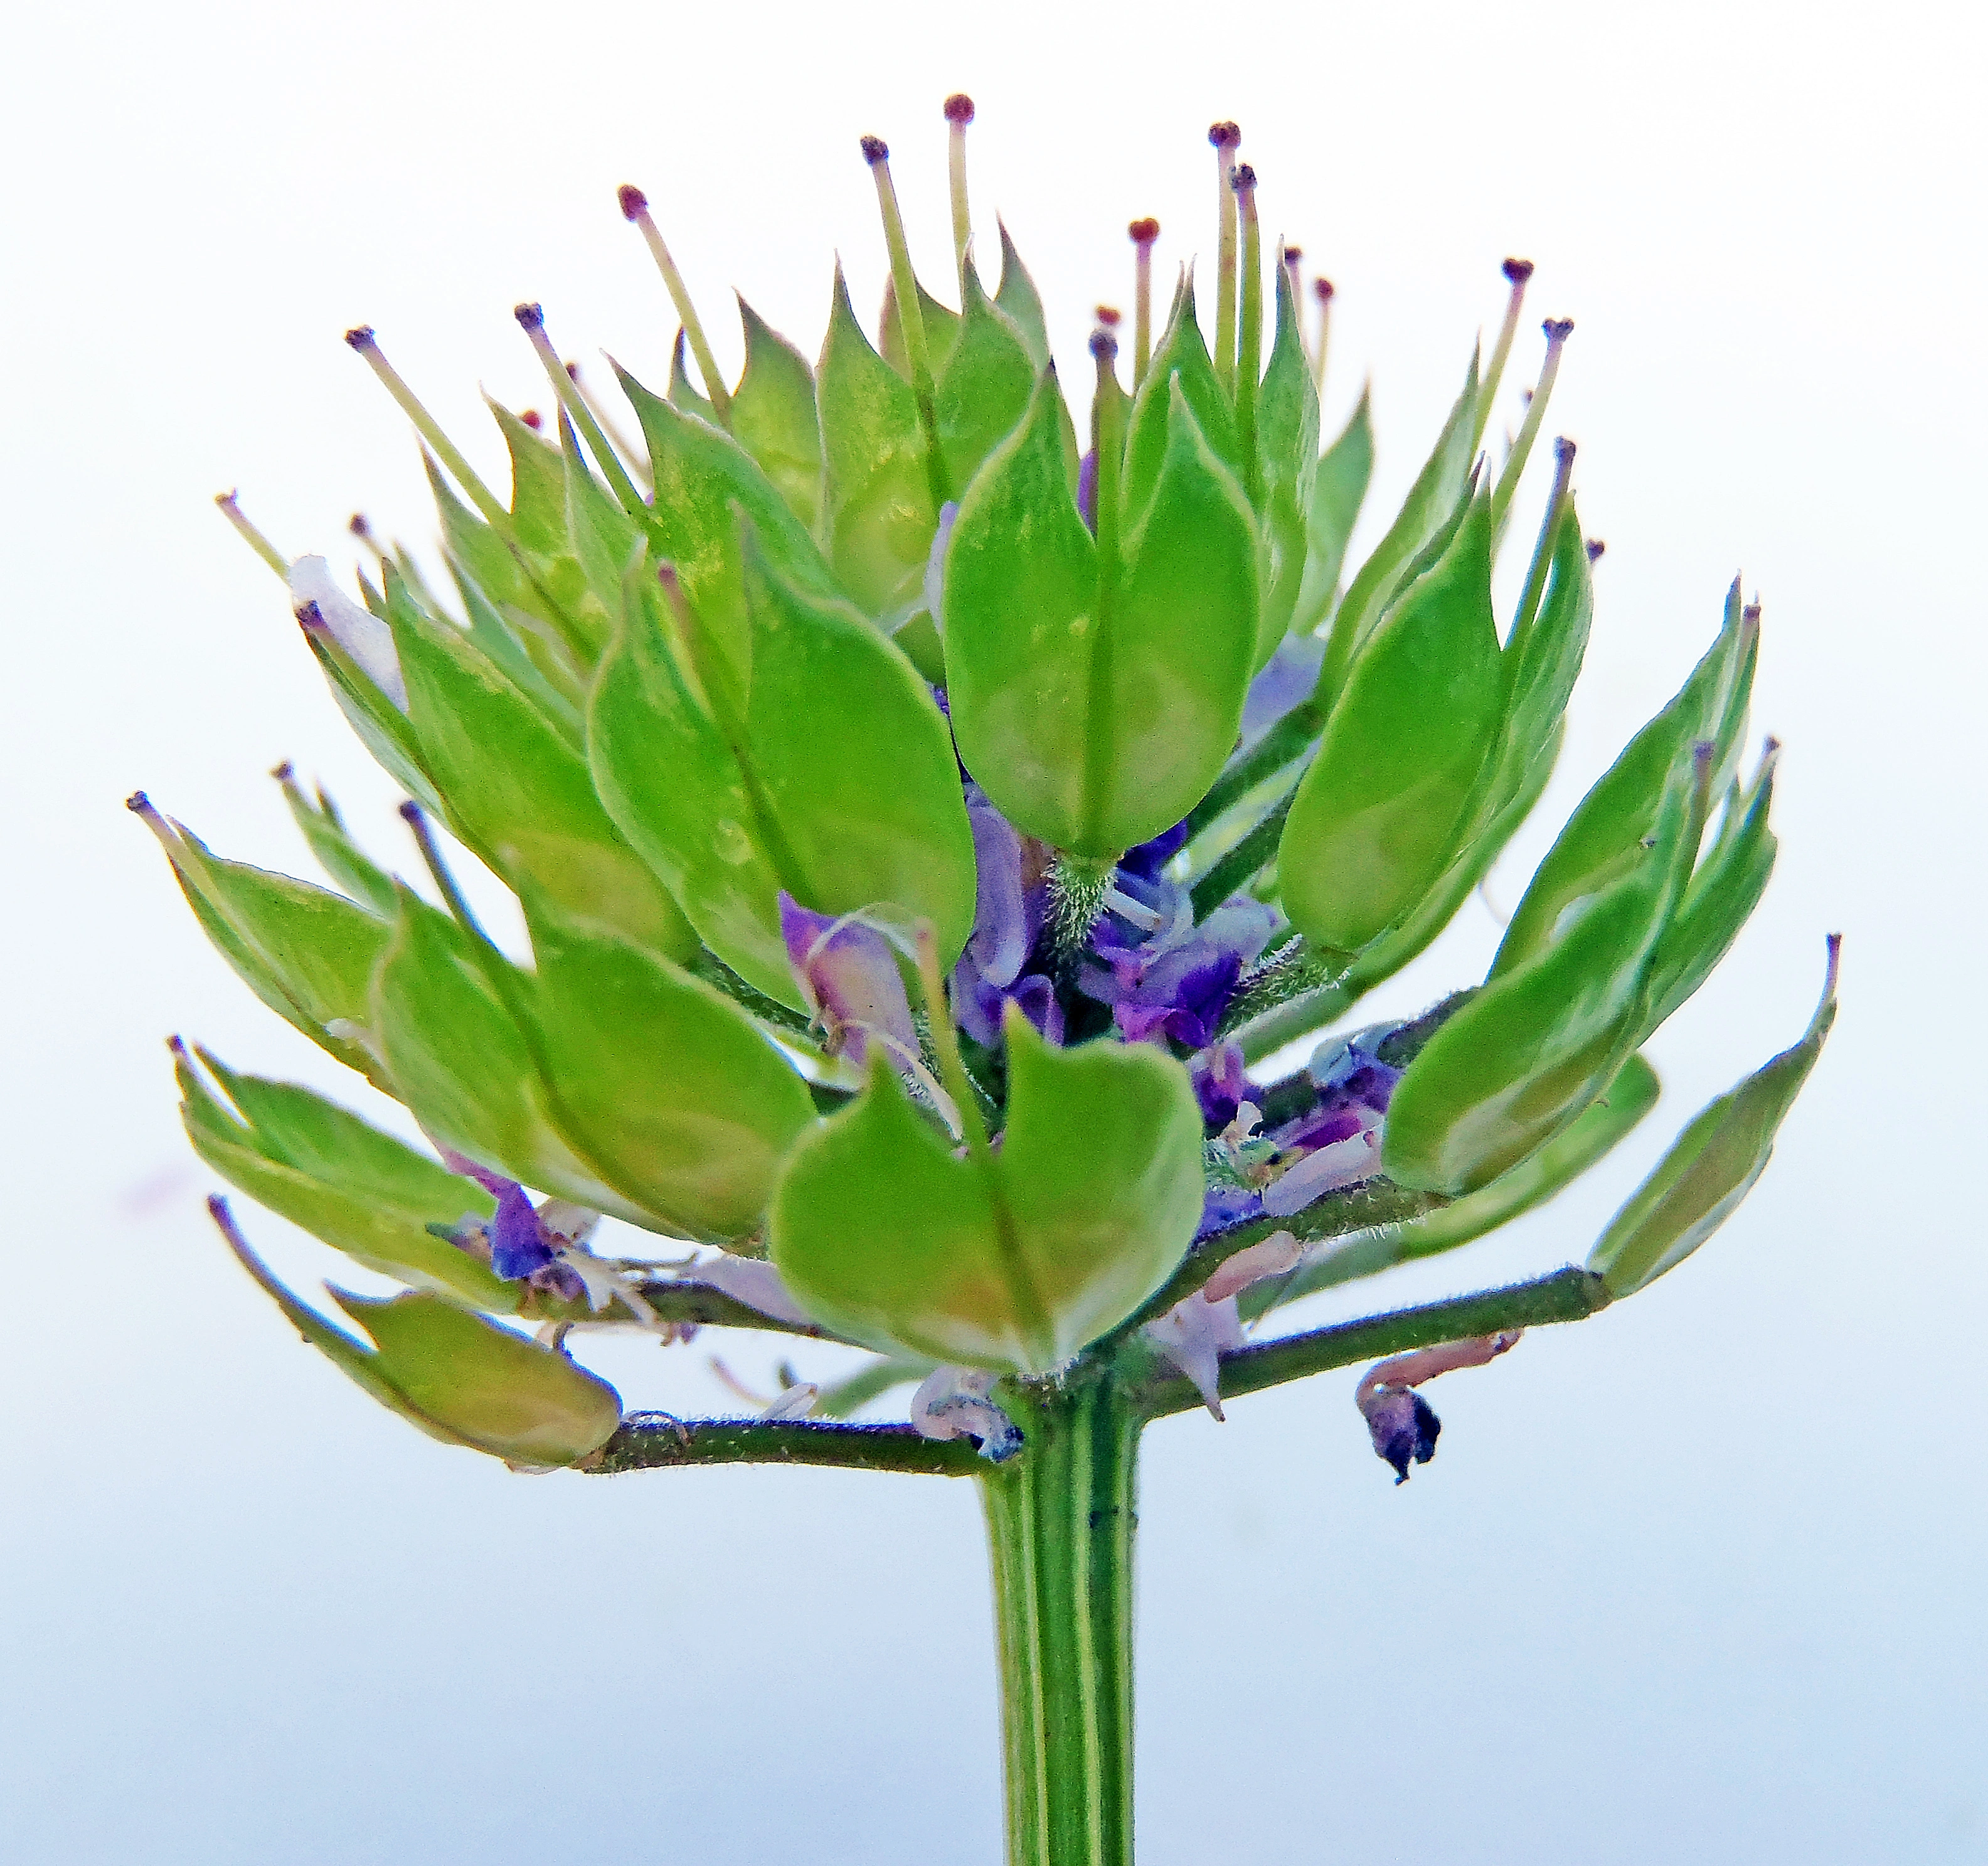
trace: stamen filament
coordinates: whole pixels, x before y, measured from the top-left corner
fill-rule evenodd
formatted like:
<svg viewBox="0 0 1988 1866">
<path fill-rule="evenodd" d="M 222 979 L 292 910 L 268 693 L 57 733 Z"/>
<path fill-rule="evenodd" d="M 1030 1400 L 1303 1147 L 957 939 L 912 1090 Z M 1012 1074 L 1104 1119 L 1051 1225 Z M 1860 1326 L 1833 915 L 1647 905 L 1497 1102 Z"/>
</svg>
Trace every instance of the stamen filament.
<svg viewBox="0 0 1988 1866">
<path fill-rule="evenodd" d="M 646 445 L 640 445 L 620 427 L 611 409 L 583 374 L 577 363 L 569 361 L 564 364 L 565 372 L 616 450 L 627 460 L 641 461 L 647 458 Z"/>
<path fill-rule="evenodd" d="M 1256 442 L 1256 405 L 1260 372 L 1263 331 L 1263 303 L 1260 228 L 1256 201 L 1256 177 L 1252 166 L 1244 163 L 1236 170 L 1235 190 L 1243 228 L 1238 362 L 1235 388 L 1239 433 L 1245 469 L 1246 487 L 1253 502 L 1260 490 Z"/>
<path fill-rule="evenodd" d="M 1219 222 L 1216 332 L 1213 361 L 1219 381 L 1232 394 L 1236 380 L 1237 235 L 1237 209 L 1232 178 L 1235 167 L 1233 153 L 1239 144 L 1241 131 L 1234 122 L 1223 120 L 1211 126 L 1208 138 L 1215 151 L 1218 176 Z"/>
<path fill-rule="evenodd" d="M 1472 446 L 1472 454 L 1482 442 L 1491 409 L 1513 343 L 1527 283 L 1535 270 L 1533 262 L 1510 257 L 1503 262 L 1502 270 L 1511 288 L 1505 316 L 1480 391 Z"/>
<path fill-rule="evenodd" d="M 965 130 L 975 117 L 975 107 L 970 97 L 957 93 L 946 99 L 943 112 L 950 127 L 948 162 L 952 229 L 962 306 L 965 300 L 966 276 L 972 236 L 965 161 Z"/>
<path fill-rule="evenodd" d="M 646 502 L 627 473 L 617 454 L 544 332 L 543 307 L 536 303 L 521 303 L 514 308 L 514 316 L 529 339 L 553 388 L 570 419 L 587 439 L 602 469 L 625 509 L 634 515 L 645 510 Z"/>
<path fill-rule="evenodd" d="M 939 444 L 934 385 L 917 283 L 888 163 L 889 149 L 881 138 L 865 135 L 860 144 L 875 184 L 891 270 L 893 291 L 915 397 L 926 440 L 927 471 L 935 507 L 952 496 Z"/>
<path fill-rule="evenodd" d="M 1115 757 L 1113 709 L 1110 703 L 1115 645 L 1113 638 L 1120 560 L 1120 489 L 1124 442 L 1126 398 L 1116 374 L 1117 340 L 1108 327 L 1100 327 L 1090 341 L 1097 366 L 1097 384 L 1092 415 L 1091 437 L 1095 462 L 1093 512 L 1097 571 L 1097 611 L 1094 628 L 1088 686 L 1090 726 L 1087 745 L 1083 808 L 1087 827 L 1105 808 Z"/>
<path fill-rule="evenodd" d="M 367 363 L 426 442 L 492 527 L 508 539 L 512 531 L 509 512 L 478 475 L 380 351 L 372 328 L 361 326 L 347 331 L 345 340 Z"/>
<path fill-rule="evenodd" d="M 1314 281 L 1314 289 L 1319 307 L 1316 340 L 1313 358 L 1315 388 L 1322 395 L 1326 374 L 1330 325 L 1330 306 L 1336 290 L 1330 279 L 1320 276 Z"/>
<path fill-rule="evenodd" d="M 355 512 L 348 522 L 348 530 L 373 553 L 377 564 L 384 567 L 388 561 L 387 554 L 379 541 L 363 513 Z"/>
<path fill-rule="evenodd" d="M 1148 217 L 1131 222 L 1128 232 L 1135 245 L 1135 286 L 1134 388 L 1135 393 L 1147 374 L 1151 355 L 1151 251 L 1161 229 L 1158 219 Z"/>
<path fill-rule="evenodd" d="M 238 489 L 215 496 L 215 504 L 254 551 L 288 584 L 289 565 L 267 537 L 246 517 L 239 507 Z"/>
<path fill-rule="evenodd" d="M 1507 641 L 1507 652 L 1520 645 L 1531 628 L 1542 599 L 1570 484 L 1571 468 L 1576 452 L 1575 443 L 1564 437 L 1557 437 L 1554 443 L 1556 463 L 1554 477 L 1536 546 Z"/>
<path fill-rule="evenodd" d="M 631 185 L 624 185 L 618 191 L 618 200 L 625 218 L 636 225 L 647 243 L 688 339 L 705 384 L 705 394 L 722 425 L 729 429 L 731 395 L 719 371 L 685 281 L 650 213 L 645 194 Z"/>
<path fill-rule="evenodd" d="M 1561 353 L 1574 326 L 1572 320 L 1547 320 L 1543 327 L 1547 339 L 1547 353 L 1520 430 L 1498 479 L 1493 496 L 1493 538 L 1502 533 L 1516 488 L 1542 423 L 1557 373 Z"/>
</svg>

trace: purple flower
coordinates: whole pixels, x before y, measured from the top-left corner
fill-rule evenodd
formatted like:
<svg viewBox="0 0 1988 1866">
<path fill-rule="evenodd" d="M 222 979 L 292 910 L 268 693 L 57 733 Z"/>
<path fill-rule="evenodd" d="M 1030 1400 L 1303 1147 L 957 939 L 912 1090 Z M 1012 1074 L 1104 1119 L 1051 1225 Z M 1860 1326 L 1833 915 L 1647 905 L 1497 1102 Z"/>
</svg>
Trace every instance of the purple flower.
<svg viewBox="0 0 1988 1866">
<path fill-rule="evenodd" d="M 1426 1465 L 1434 1456 L 1441 1425 L 1437 1414 L 1418 1394 L 1402 1388 L 1382 1390 L 1362 1407 L 1376 1454 L 1395 1469 L 1397 1485 L 1407 1481 L 1410 1461 Z"/>
<path fill-rule="evenodd" d="M 1259 1102 L 1261 1094 L 1248 1082 L 1241 1048 L 1231 1041 L 1208 1048 L 1194 1059 L 1191 1071 L 1192 1085 L 1206 1123 L 1217 1130 L 1227 1127 L 1243 1102 Z"/>
<path fill-rule="evenodd" d="M 1275 928 L 1276 916 L 1268 906 L 1241 896 L 1231 900 L 1197 926 L 1187 891 L 1165 881 L 1145 879 L 1119 871 L 1117 904 L 1102 919 L 1077 984 L 1085 994 L 1112 1006 L 1119 1031 L 1129 1041 L 1170 1038 L 1193 1049 L 1204 1049 L 1212 1041 L 1244 967 L 1259 955 Z"/>
<path fill-rule="evenodd" d="M 778 897 L 782 930 L 793 973 L 825 1037 L 825 1048 L 861 1066 L 867 1063 L 871 1040 L 879 1041 L 899 1063 L 917 1058 L 916 1036 L 904 983 L 892 947 L 883 935 L 853 916 L 834 917 L 806 909 L 783 891 Z"/>
<path fill-rule="evenodd" d="M 1046 900 L 1039 848 L 1023 839 L 978 789 L 969 784 L 966 799 L 977 863 L 975 925 L 955 970 L 952 984 L 954 1013 L 962 1028 L 975 1041 L 992 1048 L 998 1041 L 1005 1004 L 1013 1000 L 1047 1040 L 1060 1045 L 1063 1034 L 1063 1014 L 1048 977 L 1022 972 L 1044 920 Z"/>
<path fill-rule="evenodd" d="M 933 1370 L 917 1389 L 910 1406 L 910 1423 L 921 1436 L 938 1441 L 965 1437 L 975 1440 L 981 1455 L 991 1462 L 1002 1462 L 1022 1448 L 1023 1433 L 991 1395 L 998 1376 L 990 1371 L 944 1364 Z"/>
</svg>

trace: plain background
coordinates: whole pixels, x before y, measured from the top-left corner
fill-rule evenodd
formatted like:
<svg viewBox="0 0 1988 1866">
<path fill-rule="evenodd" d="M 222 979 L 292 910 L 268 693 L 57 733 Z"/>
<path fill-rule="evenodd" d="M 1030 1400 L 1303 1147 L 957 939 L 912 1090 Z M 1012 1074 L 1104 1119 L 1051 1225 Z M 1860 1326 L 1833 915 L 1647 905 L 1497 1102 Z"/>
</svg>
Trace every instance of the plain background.
<svg viewBox="0 0 1988 1866">
<path fill-rule="evenodd" d="M 1177 1422 L 1148 1440 L 1141 1543 L 1141 1858 L 1151 1866 L 1212 1860 L 1823 1863 L 1988 1860 L 1980 1005 L 1983 51 L 1978 12 L 1934 5 L 69 5 L 9 27 L 4 141 L 12 441 L 5 451 L 8 1338 L 0 1526 L 0 1850 L 22 1866 L 92 1862 L 983 1862 L 998 1858 L 998 1769 L 986 1573 L 969 1488 L 935 1481 L 776 1471 L 522 1479 L 414 1435 L 299 1346 L 223 1255 L 178 1132 L 162 1038 L 178 1028 L 241 1065 L 365 1092 L 266 1013 L 207 950 L 154 848 L 119 807 L 141 782 L 225 852 L 303 871 L 306 858 L 263 774 L 279 757 L 323 777 L 384 855 L 407 860 L 387 785 L 334 713 L 274 584 L 208 501 L 235 483 L 286 550 L 350 560 L 347 514 L 430 548 L 415 448 L 397 414 L 339 340 L 374 323 L 389 353 L 479 462 L 499 458 L 478 384 L 516 405 L 543 395 L 509 306 L 532 296 L 566 352 L 660 382 L 673 328 L 614 186 L 644 184 L 729 360 L 734 283 L 808 351 L 818 343 L 838 246 L 860 306 L 883 277 L 874 201 L 855 144 L 891 141 L 913 238 L 928 278 L 945 276 L 941 103 L 975 93 L 974 201 L 985 248 L 998 206 L 1054 310 L 1059 350 L 1080 365 L 1087 310 L 1130 270 L 1124 226 L 1138 212 L 1165 222 L 1161 260 L 1212 246 L 1212 117 L 1232 115 L 1280 229 L 1339 286 L 1329 422 L 1372 370 L 1381 442 L 1378 497 L 1399 495 L 1452 395 L 1505 254 L 1540 264 L 1533 305 L 1577 319 L 1553 426 L 1577 436 L 1584 518 L 1607 542 L 1598 623 L 1561 774 L 1542 814 L 1492 889 L 1509 904 L 1545 835 L 1709 638 L 1729 578 L 1767 605 L 1755 724 L 1787 742 L 1777 817 L 1784 853 L 1767 902 L 1723 973 L 1659 1038 L 1660 1112 L 1591 1184 L 1469 1254 L 1315 1306 L 1317 1319 L 1465 1289 L 1577 1258 L 1651 1159 L 1698 1105 L 1791 1040 L 1820 980 L 1823 932 L 1847 933 L 1844 1008 L 1767 1180 L 1711 1248 L 1631 1304 L 1556 1332 L 1432 1395 L 1446 1421 L 1441 1457 L 1398 1492 L 1349 1404 L 1354 1372 Z M 634 1404 L 713 1407 L 707 1351 L 771 1378 L 764 1339 L 596 1357 Z M 1477 904 L 1377 1008 L 1407 1009 L 1479 974 L 1496 926 Z M 251 1232 L 303 1283 L 335 1271 L 328 1255 L 245 1211 Z"/>
</svg>

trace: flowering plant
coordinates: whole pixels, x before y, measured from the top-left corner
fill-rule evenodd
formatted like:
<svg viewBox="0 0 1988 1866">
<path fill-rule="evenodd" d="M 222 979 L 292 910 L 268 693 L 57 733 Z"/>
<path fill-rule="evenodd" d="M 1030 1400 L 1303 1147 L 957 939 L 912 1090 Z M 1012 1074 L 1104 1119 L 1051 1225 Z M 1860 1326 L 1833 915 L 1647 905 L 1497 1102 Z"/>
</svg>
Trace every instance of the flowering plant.
<svg viewBox="0 0 1988 1866">
<path fill-rule="evenodd" d="M 1734 588 L 1704 659 L 1579 804 L 1519 902 L 1487 977 L 1408 1022 L 1343 1028 L 1361 997 L 1428 947 L 1510 842 L 1553 771 L 1593 605 L 1564 440 L 1516 604 L 1500 626 L 1492 580 L 1571 325 L 1550 321 L 1539 378 L 1498 466 L 1483 452 L 1533 269 L 1508 261 L 1509 303 L 1401 509 L 1363 564 L 1344 574 L 1373 457 L 1367 401 L 1320 451 L 1330 285 L 1307 335 L 1297 249 L 1266 256 L 1235 125 L 1213 127 L 1220 214 L 1211 345 L 1187 270 L 1155 330 L 1152 220 L 1138 221 L 1129 369 L 1115 312 L 1100 310 L 1086 435 L 1067 403 L 1036 292 L 1004 227 L 994 293 L 975 262 L 964 166 L 969 102 L 949 100 L 956 311 L 915 278 L 883 144 L 866 137 L 891 269 L 877 345 L 860 330 L 839 275 L 816 366 L 744 306 L 745 371 L 728 388 L 644 196 L 620 191 L 681 320 L 666 392 L 618 374 L 639 445 L 555 350 L 537 305 L 516 313 L 546 370 L 554 421 L 493 405 L 513 469 L 506 502 L 443 434 L 365 328 L 347 334 L 424 442 L 454 602 L 390 550 L 347 593 L 320 557 L 286 560 L 226 496 L 225 510 L 278 574 L 339 706 L 410 798 L 404 810 L 440 905 L 373 862 L 330 801 L 279 772 L 301 831 L 338 892 L 225 859 L 137 796 L 211 939 L 266 1004 L 407 1109 L 434 1146 L 422 1153 L 299 1085 L 245 1075 L 174 1040 L 187 1129 L 202 1160 L 245 1194 L 404 1288 L 388 1298 L 330 1291 L 355 1333 L 283 1288 L 213 1201 L 229 1244 L 307 1341 L 423 1431 L 526 1468 L 604 1471 L 752 1459 L 974 1476 L 986 1496 L 1000 1641 L 1011 1861 L 1130 1860 L 1133 1499 L 1138 1435 L 1151 1418 L 1378 1356 L 1355 1400 L 1398 1482 L 1433 1455 L 1439 1424 L 1420 1387 L 1639 1289 L 1695 1250 L 1744 1197 L 1830 1028 L 1835 966 L 1804 1038 L 1699 1113 L 1577 1268 L 1341 1326 L 1279 1335 L 1260 1325 L 1300 1296 L 1466 1243 L 1550 1198 L 1640 1121 L 1658 1092 L 1640 1047 L 1721 960 L 1770 877 L 1774 747 L 1740 770 L 1760 618 Z M 838 1387 L 793 1383 L 759 1417 L 690 1421 L 634 1413 L 573 1357 L 576 1331 L 616 1328 L 679 1341 L 709 1324 L 837 1340 L 870 1356 Z M 492 940 L 456 885 L 436 824 L 516 893 L 530 939 L 528 963 Z M 600 1248 L 604 1215 L 678 1243 L 660 1257 Z M 847 1415 L 908 1387 L 908 1421 L 858 1424 Z"/>
</svg>

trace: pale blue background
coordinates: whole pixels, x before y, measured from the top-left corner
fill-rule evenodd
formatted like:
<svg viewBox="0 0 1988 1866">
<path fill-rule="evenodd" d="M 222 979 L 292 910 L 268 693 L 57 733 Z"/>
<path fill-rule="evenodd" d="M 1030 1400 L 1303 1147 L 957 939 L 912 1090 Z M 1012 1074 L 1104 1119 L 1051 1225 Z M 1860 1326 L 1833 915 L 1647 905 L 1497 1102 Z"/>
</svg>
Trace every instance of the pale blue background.
<svg viewBox="0 0 1988 1866">
<path fill-rule="evenodd" d="M 997 1858 L 997 1766 L 983 1557 L 965 1486 L 837 1474 L 717 1472 L 528 1481 L 410 1434 L 289 1337 L 223 1254 L 178 1134 L 162 1038 L 180 1028 L 239 1065 L 357 1087 L 249 998 L 203 945 L 155 851 L 119 805 L 140 782 L 225 852 L 300 867 L 305 858 L 262 772 L 281 757 L 323 777 L 404 861 L 392 797 L 331 709 L 272 581 L 207 503 L 236 482 L 283 547 L 343 562 L 353 505 L 426 547 L 416 455 L 396 413 L 337 339 L 364 320 L 481 460 L 497 456 L 475 384 L 517 401 L 543 395 L 509 308 L 536 296 L 570 354 L 610 345 L 639 374 L 663 374 L 671 321 L 612 189 L 644 185 L 729 357 L 732 281 L 811 349 L 826 313 L 832 247 L 873 306 L 884 276 L 859 132 L 888 135 L 928 271 L 944 276 L 944 93 L 975 93 L 975 198 L 989 245 L 997 205 L 1030 256 L 1073 364 L 1089 306 L 1129 288 L 1124 224 L 1155 212 L 1164 263 L 1207 242 L 1212 165 L 1202 132 L 1232 114 L 1273 228 L 1300 241 L 1341 288 L 1328 415 L 1337 418 L 1371 364 L 1386 492 L 1398 493 L 1452 397 L 1472 331 L 1497 315 L 1498 259 L 1540 262 L 1535 310 L 1578 327 L 1553 425 L 1581 442 L 1587 524 L 1609 541 L 1574 730 L 1542 835 L 1707 639 L 1741 566 L 1767 605 L 1756 723 L 1787 738 L 1774 888 L 1726 972 L 1658 1040 L 1661 1113 L 1587 1187 L 1506 1239 L 1401 1275 L 1362 1297 L 1377 1306 L 1485 1284 L 1576 1258 L 1670 1133 L 1699 1103 L 1794 1037 L 1818 983 L 1826 929 L 1848 935 L 1840 1028 L 1770 1176 L 1701 1258 L 1634 1304 L 1556 1332 L 1435 1394 L 1442 1455 L 1404 1490 L 1373 1459 L 1350 1402 L 1351 1372 L 1154 1433 L 1142 1548 L 1141 1858 L 1188 1861 L 1591 1861 L 1723 1866 L 1987 1860 L 1980 1044 L 1983 34 L 1977 9 L 1929 5 L 817 7 L 100 4 L 24 13 L 10 27 L 4 144 L 11 418 L 5 469 L 7 1173 L 0 1851 L 20 1864 L 651 1861 L 983 1866 Z M 762 1385 L 762 1340 L 621 1349 L 597 1358 L 634 1403 L 711 1406 L 715 1344 Z M 1408 1009 L 1480 970 L 1496 928 L 1474 904 L 1438 952 L 1386 995 Z M 272 1219 L 247 1217 L 286 1274 L 332 1267 Z M 1509 905 L 1540 834 L 1499 873 Z"/>
</svg>

